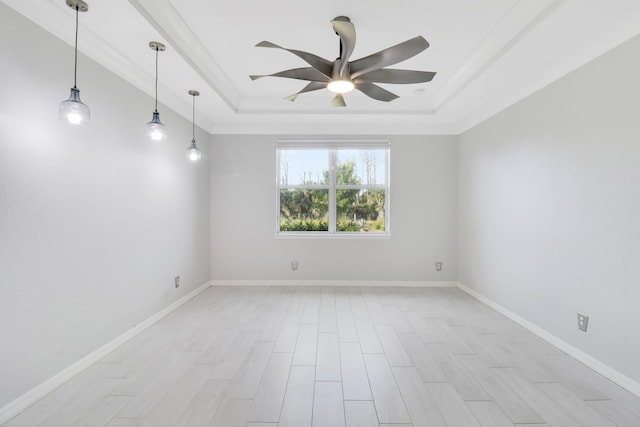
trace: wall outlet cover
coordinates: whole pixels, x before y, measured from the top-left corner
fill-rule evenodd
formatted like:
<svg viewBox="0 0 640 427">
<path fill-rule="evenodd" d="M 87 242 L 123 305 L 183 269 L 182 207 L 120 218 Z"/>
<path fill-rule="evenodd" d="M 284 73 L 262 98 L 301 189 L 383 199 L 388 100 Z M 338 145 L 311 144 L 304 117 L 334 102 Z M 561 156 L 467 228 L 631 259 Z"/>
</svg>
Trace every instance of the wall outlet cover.
<svg viewBox="0 0 640 427">
<path fill-rule="evenodd" d="M 578 312 L 577 314 L 578 326 L 579 330 L 584 331 L 582 332 L 587 332 L 588 324 L 589 320 L 589 316 Z"/>
</svg>

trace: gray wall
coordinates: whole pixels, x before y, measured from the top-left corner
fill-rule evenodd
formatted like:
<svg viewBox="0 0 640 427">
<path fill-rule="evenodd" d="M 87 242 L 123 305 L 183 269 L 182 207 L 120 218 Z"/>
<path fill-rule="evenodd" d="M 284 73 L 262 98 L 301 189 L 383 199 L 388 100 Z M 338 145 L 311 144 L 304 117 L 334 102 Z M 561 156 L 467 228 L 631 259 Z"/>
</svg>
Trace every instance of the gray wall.
<svg viewBox="0 0 640 427">
<path fill-rule="evenodd" d="M 356 239 L 342 240 L 328 239 L 275 239 L 276 208 L 275 197 L 277 135 L 213 135 L 211 145 L 211 256 L 212 280 L 326 280 L 449 281 L 457 278 L 456 252 L 457 136 L 392 136 L 390 160 L 391 205 L 390 214 L 392 238 L 376 240 Z M 443 272 L 435 272 L 434 261 L 444 262 Z M 299 261 L 299 271 L 292 271 L 289 264 L 293 260 Z"/>
<path fill-rule="evenodd" d="M 640 60 L 640 38 L 635 38 L 462 135 L 459 150 L 459 271 L 460 281 L 531 322 L 635 380 L 640 381 L 640 234 L 640 126 L 638 102 L 640 95 Z M 591 315 L 588 334 L 577 331 L 576 311 Z"/>
<path fill-rule="evenodd" d="M 197 166 L 187 162 L 183 153 L 191 138 L 191 124 L 160 105 L 161 116 L 169 130 L 169 141 L 153 145 L 142 138 L 144 124 L 150 119 L 154 100 L 83 56 L 79 57 L 78 85 L 83 99 L 91 108 L 93 122 L 87 127 L 73 127 L 57 120 L 57 104 L 68 96 L 73 80 L 73 49 L 0 3 L 0 206 L 0 408 L 209 280 L 209 173 L 207 161 Z M 207 134 L 199 130 L 197 136 L 207 157 Z M 175 290 L 172 279 L 178 274 L 182 276 L 181 287 Z"/>
</svg>

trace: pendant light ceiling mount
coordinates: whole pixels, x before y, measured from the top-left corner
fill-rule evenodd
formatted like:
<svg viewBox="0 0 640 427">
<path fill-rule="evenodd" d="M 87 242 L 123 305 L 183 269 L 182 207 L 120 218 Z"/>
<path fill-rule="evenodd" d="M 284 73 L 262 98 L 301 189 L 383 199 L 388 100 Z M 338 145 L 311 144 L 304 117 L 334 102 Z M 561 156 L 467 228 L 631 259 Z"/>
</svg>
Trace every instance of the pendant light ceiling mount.
<svg viewBox="0 0 640 427">
<path fill-rule="evenodd" d="M 195 96 L 199 96 L 200 95 L 199 91 L 195 90 L 190 90 L 188 91 L 189 95 Z"/>
<path fill-rule="evenodd" d="M 166 50 L 166 46 L 160 42 L 152 41 L 150 43 L 149 41 L 149 46 L 153 51 L 157 51 L 162 52 Z M 71 1 L 75 1 L 73 0 L 67 0 L 68 2 Z M 78 0 L 76 1 L 80 1 L 82 0 Z"/>
<path fill-rule="evenodd" d="M 67 6 L 75 10 L 77 9 L 80 12 L 84 12 L 88 11 L 89 8 L 87 3 L 81 0 L 66 0 L 66 2 Z"/>
</svg>

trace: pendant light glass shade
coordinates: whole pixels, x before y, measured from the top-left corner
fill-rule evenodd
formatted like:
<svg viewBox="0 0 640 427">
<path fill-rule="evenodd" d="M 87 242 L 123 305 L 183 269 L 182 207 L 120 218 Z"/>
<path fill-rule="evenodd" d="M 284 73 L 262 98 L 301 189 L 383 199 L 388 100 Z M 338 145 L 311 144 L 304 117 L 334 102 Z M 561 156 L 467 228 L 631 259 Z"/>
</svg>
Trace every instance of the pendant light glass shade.
<svg viewBox="0 0 640 427">
<path fill-rule="evenodd" d="M 87 124 L 90 122 L 90 108 L 80 100 L 80 90 L 76 87 L 77 79 L 77 57 L 78 23 L 78 18 L 79 12 L 86 12 L 88 9 L 88 4 L 81 0 L 65 0 L 68 6 L 76 11 L 75 43 L 74 50 L 74 85 L 71 89 L 69 98 L 59 104 L 59 119 L 68 123 L 76 125 Z"/>
<path fill-rule="evenodd" d="M 145 131 L 147 138 L 153 141 L 159 141 L 167 139 L 167 135 L 166 128 L 160 120 L 159 113 L 155 110 L 152 116 L 152 120 L 146 124 L 146 131 Z"/>
<path fill-rule="evenodd" d="M 201 159 L 202 154 L 200 150 L 197 148 L 195 139 L 192 139 L 191 145 L 190 146 L 186 151 L 186 157 L 191 161 L 195 162 Z"/>
<path fill-rule="evenodd" d="M 157 97 L 158 81 L 158 53 L 165 50 L 167 48 L 161 43 L 153 41 L 149 43 L 149 47 L 156 52 L 155 65 L 155 109 L 152 115 L 151 121 L 146 124 L 145 133 L 148 140 L 155 141 L 159 141 L 167 139 L 167 133 L 165 125 L 160 121 L 160 117 L 157 108 L 157 103 L 158 95 Z"/>
<path fill-rule="evenodd" d="M 74 87 L 71 91 L 69 99 L 61 102 L 59 105 L 59 119 L 75 125 L 86 124 L 90 123 L 90 112 L 89 107 L 80 100 L 80 91 Z"/>
<path fill-rule="evenodd" d="M 193 103 L 192 112 L 193 116 L 192 123 L 192 139 L 191 144 L 186 151 L 186 156 L 190 161 L 195 162 L 199 161 L 202 155 L 201 151 L 197 148 L 195 137 L 195 97 L 200 95 L 199 91 L 193 90 L 189 90 L 189 94 L 193 97 Z"/>
</svg>

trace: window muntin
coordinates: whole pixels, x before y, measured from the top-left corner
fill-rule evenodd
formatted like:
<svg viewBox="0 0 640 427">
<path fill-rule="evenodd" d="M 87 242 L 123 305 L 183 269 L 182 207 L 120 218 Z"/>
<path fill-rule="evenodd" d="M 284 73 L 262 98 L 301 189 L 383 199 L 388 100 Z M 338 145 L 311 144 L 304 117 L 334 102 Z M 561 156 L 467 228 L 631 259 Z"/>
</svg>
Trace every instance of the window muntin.
<svg viewBox="0 0 640 427">
<path fill-rule="evenodd" d="M 277 235 L 380 235 L 384 236 L 389 235 L 389 141 L 371 141 L 355 143 L 329 141 L 331 142 L 315 142 L 279 143 L 277 150 L 278 165 L 277 178 Z"/>
</svg>

